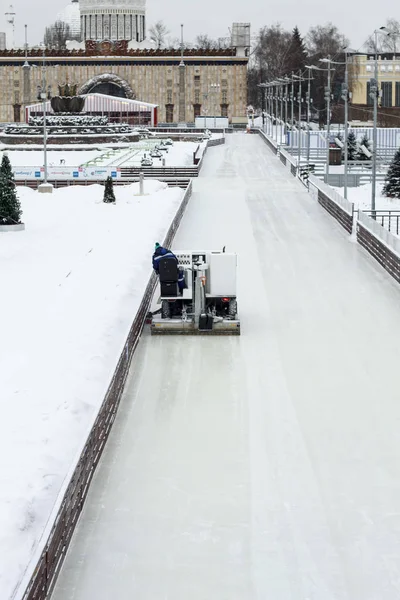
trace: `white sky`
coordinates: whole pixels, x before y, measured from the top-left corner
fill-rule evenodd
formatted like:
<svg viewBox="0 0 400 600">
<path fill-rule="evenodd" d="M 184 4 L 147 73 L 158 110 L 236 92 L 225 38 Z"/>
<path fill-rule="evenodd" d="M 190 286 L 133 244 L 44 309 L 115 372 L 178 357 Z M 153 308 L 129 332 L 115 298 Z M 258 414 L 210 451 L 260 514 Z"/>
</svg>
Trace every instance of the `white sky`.
<svg viewBox="0 0 400 600">
<path fill-rule="evenodd" d="M 180 36 L 180 22 L 185 24 L 185 39 L 193 40 L 198 33 L 207 33 L 212 37 L 225 37 L 232 22 L 251 22 L 252 32 L 256 33 L 261 26 L 279 22 L 287 29 L 291 29 L 297 24 L 303 36 L 311 25 L 322 24 L 331 21 L 349 38 L 353 48 L 358 49 L 373 31 L 384 24 L 387 17 L 400 18 L 394 0 L 382 0 L 377 5 L 364 0 L 335 0 L 335 2 L 323 2 L 319 0 L 309 0 L 301 2 L 297 0 L 283 0 L 273 5 L 265 0 L 254 0 L 250 3 L 237 0 L 203 0 L 199 3 L 189 0 L 147 0 L 147 22 L 149 26 L 158 19 L 164 20 L 174 38 Z M 17 44 L 22 45 L 24 40 L 24 24 L 28 24 L 28 36 L 30 45 L 42 41 L 45 26 L 51 24 L 56 18 L 57 13 L 69 3 L 64 0 L 34 0 L 5 0 L 1 5 L 0 30 L 4 30 L 4 13 L 10 1 L 13 2 L 16 18 L 15 36 Z M 376 14 L 378 6 L 380 15 Z"/>
</svg>

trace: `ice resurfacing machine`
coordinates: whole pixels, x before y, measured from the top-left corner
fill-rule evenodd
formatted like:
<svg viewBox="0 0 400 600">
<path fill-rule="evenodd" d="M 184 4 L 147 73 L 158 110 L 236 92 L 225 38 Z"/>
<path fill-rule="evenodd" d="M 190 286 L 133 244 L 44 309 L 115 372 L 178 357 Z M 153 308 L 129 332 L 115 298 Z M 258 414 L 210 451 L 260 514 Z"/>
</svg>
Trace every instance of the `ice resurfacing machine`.
<svg viewBox="0 0 400 600">
<path fill-rule="evenodd" d="M 154 336 L 158 334 L 181 335 L 199 334 L 218 335 L 240 335 L 240 323 L 238 316 L 236 293 L 237 254 L 220 252 L 213 253 L 203 252 L 175 252 L 178 262 L 165 259 L 159 260 L 160 298 L 161 308 L 152 315 L 151 326 L 151 332 Z M 185 286 L 181 293 L 179 289 L 178 278 L 182 279 L 183 275 Z"/>
</svg>

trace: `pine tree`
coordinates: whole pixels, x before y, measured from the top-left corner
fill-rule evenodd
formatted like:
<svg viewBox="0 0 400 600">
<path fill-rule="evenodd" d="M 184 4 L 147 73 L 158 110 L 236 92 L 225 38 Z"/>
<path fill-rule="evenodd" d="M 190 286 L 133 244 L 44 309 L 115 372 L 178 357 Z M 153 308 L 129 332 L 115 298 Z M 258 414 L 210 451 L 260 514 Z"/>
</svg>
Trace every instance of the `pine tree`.
<svg viewBox="0 0 400 600">
<path fill-rule="evenodd" d="M 10 161 L 7 155 L 3 154 L 0 170 L 0 225 L 11 225 L 20 223 L 21 221 L 22 212 L 20 202 L 17 196 L 15 183 Z"/>
<path fill-rule="evenodd" d="M 385 196 L 392 197 L 400 198 L 400 148 L 396 153 L 390 166 L 385 180 L 385 184 L 383 188 L 383 193 Z"/>
<path fill-rule="evenodd" d="M 105 203 L 114 203 L 116 202 L 115 197 L 113 186 L 113 180 L 111 176 L 108 176 L 106 180 L 105 185 L 103 201 Z"/>
<path fill-rule="evenodd" d="M 366 149 L 370 151 L 370 141 L 367 135 L 365 133 L 360 143 L 360 146 L 364 145 Z M 370 158 L 366 156 L 366 154 L 362 151 L 361 146 L 358 152 L 357 159 L 358 160 L 363 161 L 370 160 Z"/>
<path fill-rule="evenodd" d="M 348 156 L 348 160 L 353 161 L 357 159 L 357 155 L 358 149 L 356 136 L 354 132 L 350 131 L 348 135 L 347 146 Z"/>
<path fill-rule="evenodd" d="M 300 34 L 298 27 L 296 26 L 293 30 L 290 45 L 288 49 L 288 57 L 287 72 L 289 73 L 292 71 L 297 73 L 300 69 L 304 70 L 307 60 L 307 53 L 303 39 Z"/>
</svg>

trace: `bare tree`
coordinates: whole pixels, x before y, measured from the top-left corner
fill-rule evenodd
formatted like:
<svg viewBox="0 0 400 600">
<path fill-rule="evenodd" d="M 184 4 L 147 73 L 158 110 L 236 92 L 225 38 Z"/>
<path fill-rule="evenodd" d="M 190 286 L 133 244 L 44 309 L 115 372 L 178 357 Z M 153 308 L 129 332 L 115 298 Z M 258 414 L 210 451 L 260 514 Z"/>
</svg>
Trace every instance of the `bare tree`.
<svg viewBox="0 0 400 600">
<path fill-rule="evenodd" d="M 366 51 L 371 53 L 380 52 L 396 53 L 400 46 L 400 22 L 393 18 L 388 18 L 386 21 L 386 28 L 390 31 L 390 35 L 379 35 L 377 39 L 377 47 L 375 47 L 375 36 L 373 35 L 370 36 L 364 47 Z"/>
<path fill-rule="evenodd" d="M 62 21 L 58 20 L 50 26 L 45 29 L 44 39 L 44 43 L 47 48 L 51 49 L 62 50 L 66 48 L 66 42 L 72 40 L 80 40 L 80 36 L 74 36 L 71 32 L 70 26 L 66 23 Z"/>
<path fill-rule="evenodd" d="M 215 40 L 209 37 L 208 34 L 200 34 L 196 36 L 195 41 L 195 47 L 201 49 L 206 49 L 217 48 L 219 43 Z"/>
<path fill-rule="evenodd" d="M 149 38 L 155 43 L 157 48 L 165 47 L 166 43 L 166 39 L 170 32 L 165 25 L 163 21 L 160 20 L 153 25 L 149 29 Z"/>
<path fill-rule="evenodd" d="M 254 52 L 254 60 L 259 69 L 262 74 L 264 82 L 287 74 L 287 70 L 288 60 L 290 56 L 290 51 L 291 33 L 282 29 L 280 24 L 276 24 L 269 27 L 263 27 L 259 32 Z"/>
<path fill-rule="evenodd" d="M 344 80 L 344 50 L 349 44 L 348 39 L 340 32 L 336 26 L 330 22 L 323 26 L 319 25 L 311 27 L 306 37 L 307 48 L 311 64 L 318 65 L 320 59 L 326 59 L 329 55 L 331 60 L 342 63 L 331 67 L 331 88 L 334 98 L 334 102 L 339 100 L 341 93 L 341 86 Z M 327 82 L 327 75 L 326 71 L 313 70 L 312 95 L 315 107 L 320 110 L 320 117 L 322 122 L 326 122 L 325 89 Z M 322 63 L 319 68 L 327 69 L 327 64 Z"/>
</svg>

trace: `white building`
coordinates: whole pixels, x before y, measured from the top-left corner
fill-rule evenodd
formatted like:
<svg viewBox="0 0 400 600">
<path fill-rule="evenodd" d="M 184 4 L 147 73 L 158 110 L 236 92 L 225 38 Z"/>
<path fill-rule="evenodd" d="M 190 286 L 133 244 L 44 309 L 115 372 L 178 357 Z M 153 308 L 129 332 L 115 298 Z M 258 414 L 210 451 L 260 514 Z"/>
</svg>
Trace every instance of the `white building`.
<svg viewBox="0 0 400 600">
<path fill-rule="evenodd" d="M 63 10 L 58 13 L 56 19 L 58 21 L 62 21 L 70 26 L 71 34 L 75 37 L 79 37 L 81 32 L 80 15 L 79 0 L 72 0 L 72 2 L 66 6 Z"/>
<path fill-rule="evenodd" d="M 125 40 L 138 42 L 142 42 L 145 38 L 146 25 L 145 22 L 146 0 L 116 0 L 111 4 L 110 0 L 81 0 L 80 4 L 81 28 L 82 40 L 95 40 L 99 41 L 108 40 Z"/>
</svg>

